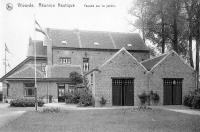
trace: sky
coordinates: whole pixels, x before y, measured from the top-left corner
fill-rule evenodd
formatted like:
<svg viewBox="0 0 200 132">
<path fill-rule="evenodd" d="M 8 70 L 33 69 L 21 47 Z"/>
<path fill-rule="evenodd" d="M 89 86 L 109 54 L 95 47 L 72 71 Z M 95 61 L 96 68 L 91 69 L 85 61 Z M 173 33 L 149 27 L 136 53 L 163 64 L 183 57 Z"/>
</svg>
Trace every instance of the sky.
<svg viewBox="0 0 200 132">
<path fill-rule="evenodd" d="M 0 3 L 0 66 L 0 77 L 4 75 L 4 68 L 3 64 L 4 54 L 4 46 L 6 42 L 6 44 L 10 52 L 11 53 L 7 55 L 8 61 L 11 67 L 6 70 L 8 71 L 14 67 L 25 59 L 27 54 L 28 42 L 30 36 L 33 38 L 42 40 L 43 38 L 42 34 L 38 33 L 34 36 L 34 15 L 35 18 L 43 28 L 73 29 L 92 30 L 107 31 L 126 32 L 130 32 L 131 27 L 128 23 L 128 19 L 130 19 L 128 15 L 128 9 L 131 7 L 133 0 L 1 0 Z M 9 3 L 13 4 L 13 9 L 9 10 L 5 7 Z M 67 7 L 58 7 L 58 3 L 63 4 L 61 5 L 67 4 Z M 50 6 L 52 7 L 43 7 L 39 6 L 39 3 Z M 20 7 L 20 5 L 27 6 L 27 5 L 35 7 Z M 94 5 L 96 7 L 91 7 Z M 55 5 L 55 7 L 51 6 Z"/>
</svg>

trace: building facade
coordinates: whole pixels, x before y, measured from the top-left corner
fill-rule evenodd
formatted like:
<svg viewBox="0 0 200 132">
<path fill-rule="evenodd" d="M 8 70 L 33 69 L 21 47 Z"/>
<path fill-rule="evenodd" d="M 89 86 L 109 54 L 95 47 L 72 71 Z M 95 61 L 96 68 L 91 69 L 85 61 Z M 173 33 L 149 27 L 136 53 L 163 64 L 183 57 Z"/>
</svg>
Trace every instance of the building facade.
<svg viewBox="0 0 200 132">
<path fill-rule="evenodd" d="M 170 52 L 157 57 L 140 62 L 133 56 L 124 48 L 122 48 L 108 60 L 100 66 L 90 71 L 85 75 L 89 78 L 90 86 L 91 90 L 93 91 L 93 95 L 95 99 L 95 105 L 100 107 L 100 101 L 102 97 L 107 100 L 107 106 L 111 106 L 116 105 L 116 106 L 139 105 L 140 101 L 138 95 L 144 93 L 148 94 L 152 91 L 158 94 L 160 98 L 158 104 L 161 105 L 182 105 L 184 96 L 195 89 L 195 73 L 194 69 L 185 63 L 183 59 L 179 57 L 177 53 L 173 51 Z"/>
<path fill-rule="evenodd" d="M 34 79 L 35 75 L 34 66 L 34 51 L 35 53 L 34 45 L 36 45 L 36 57 L 37 69 L 36 73 L 37 81 L 38 97 L 43 99 L 48 100 L 49 95 L 53 96 L 53 100 L 56 102 L 60 102 L 64 101 L 63 97 L 65 93 L 69 91 L 73 86 L 69 79 L 69 74 L 74 71 L 75 71 L 83 75 L 106 61 L 118 51 L 122 48 L 125 47 L 131 55 L 132 54 L 136 58 L 138 62 L 145 60 L 149 58 L 149 51 L 147 47 L 142 40 L 138 34 L 130 33 L 123 33 L 107 32 L 93 31 L 71 30 L 50 29 L 46 29 L 49 38 L 44 38 L 44 41 L 36 41 L 29 38 L 29 45 L 27 57 L 26 59 L 1 78 L 1 80 L 3 83 L 3 87 L 4 99 L 9 100 L 17 98 L 34 98 L 35 93 L 34 90 Z"/>
<path fill-rule="evenodd" d="M 38 97 L 48 102 L 49 96 L 53 97 L 53 102 L 63 102 L 65 93 L 70 91 L 75 87 L 69 78 L 70 72 L 76 72 L 88 78 L 89 82 L 89 86 L 95 100 L 95 106 L 100 106 L 99 102 L 102 97 L 107 100 L 106 106 L 126 106 L 139 105 L 140 103 L 138 95 L 144 92 L 148 93 L 151 91 L 155 92 L 160 96 L 159 105 L 178 105 L 182 104 L 184 96 L 190 91 L 194 90 L 195 86 L 195 70 L 188 65 L 173 51 L 154 58 L 150 58 L 149 50 L 138 34 L 130 33 L 123 33 L 107 32 L 93 31 L 71 30 L 51 29 L 47 28 L 46 31 L 49 37 L 44 39 L 44 41 L 36 41 L 29 38 L 29 45 L 27 58 L 0 79 L 3 84 L 3 90 L 4 100 L 8 101 L 17 98 L 34 98 L 35 94 L 34 88 L 35 66 L 35 59 L 34 54 L 36 46 L 36 73 Z"/>
</svg>

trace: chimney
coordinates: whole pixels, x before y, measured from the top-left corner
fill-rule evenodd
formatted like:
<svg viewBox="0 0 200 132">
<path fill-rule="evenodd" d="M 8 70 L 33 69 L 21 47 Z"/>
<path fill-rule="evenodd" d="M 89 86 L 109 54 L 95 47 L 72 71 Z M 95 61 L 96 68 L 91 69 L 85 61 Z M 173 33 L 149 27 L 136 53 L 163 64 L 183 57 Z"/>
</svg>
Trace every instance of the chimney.
<svg viewBox="0 0 200 132">
<path fill-rule="evenodd" d="M 33 45 L 33 41 L 31 37 L 29 37 L 29 43 L 28 41 L 29 45 L 28 43 L 27 57 L 32 56 L 33 56 L 33 47 L 34 49 Z"/>
</svg>

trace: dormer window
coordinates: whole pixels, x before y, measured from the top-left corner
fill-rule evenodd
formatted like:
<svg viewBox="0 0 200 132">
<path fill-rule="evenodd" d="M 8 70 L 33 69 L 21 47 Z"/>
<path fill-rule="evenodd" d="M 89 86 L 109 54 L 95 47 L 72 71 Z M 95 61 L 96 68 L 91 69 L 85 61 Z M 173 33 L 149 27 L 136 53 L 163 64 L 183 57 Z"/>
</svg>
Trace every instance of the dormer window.
<svg viewBox="0 0 200 132">
<path fill-rule="evenodd" d="M 128 47 L 131 47 L 133 45 L 131 44 L 127 44 Z"/>
<path fill-rule="evenodd" d="M 67 45 L 67 41 L 62 41 L 60 42 L 64 45 Z"/>
<path fill-rule="evenodd" d="M 94 45 L 98 46 L 100 44 L 98 42 L 94 42 Z"/>
</svg>

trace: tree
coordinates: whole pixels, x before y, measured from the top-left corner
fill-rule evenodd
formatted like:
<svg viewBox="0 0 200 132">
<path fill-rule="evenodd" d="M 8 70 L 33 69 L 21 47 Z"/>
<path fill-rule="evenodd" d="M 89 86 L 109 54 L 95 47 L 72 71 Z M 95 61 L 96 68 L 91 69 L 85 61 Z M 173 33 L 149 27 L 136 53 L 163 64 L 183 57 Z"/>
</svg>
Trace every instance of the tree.
<svg viewBox="0 0 200 132">
<path fill-rule="evenodd" d="M 71 72 L 69 76 L 70 79 L 72 83 L 76 85 L 79 84 L 83 83 L 83 76 L 77 72 Z"/>
<path fill-rule="evenodd" d="M 130 9 L 129 13 L 134 16 L 138 18 L 133 25 L 137 28 L 141 30 L 143 30 L 144 37 L 149 40 L 161 50 L 163 54 L 165 52 L 165 48 L 170 49 L 174 49 L 177 53 L 181 54 L 186 55 L 187 51 L 187 43 L 186 43 L 184 34 L 185 26 L 181 12 L 182 10 L 181 6 L 182 4 L 181 0 L 172 0 L 168 1 L 164 0 L 153 0 L 149 1 L 141 0 L 143 1 L 137 0 L 136 5 L 136 6 Z M 138 5 L 142 5 L 143 6 L 138 6 Z M 140 11 L 142 10 L 143 12 Z"/>
<path fill-rule="evenodd" d="M 196 28 L 195 27 L 194 34 L 196 42 L 196 89 L 199 89 L 199 54 L 200 38 L 200 1 L 198 0 L 193 0 L 192 3 L 194 6 L 194 24 Z"/>
<path fill-rule="evenodd" d="M 189 51 L 189 61 L 191 66 L 194 67 L 193 57 L 192 44 L 193 37 L 194 35 L 193 36 L 194 27 L 193 23 L 194 11 L 194 2 L 193 4 L 192 0 L 184 0 L 185 7 L 186 13 L 185 17 L 186 16 L 185 20 L 188 22 L 188 33 L 187 31 L 188 35 Z"/>
</svg>

